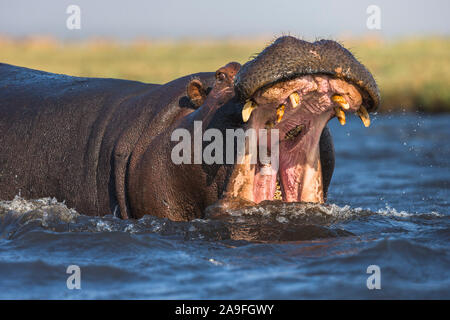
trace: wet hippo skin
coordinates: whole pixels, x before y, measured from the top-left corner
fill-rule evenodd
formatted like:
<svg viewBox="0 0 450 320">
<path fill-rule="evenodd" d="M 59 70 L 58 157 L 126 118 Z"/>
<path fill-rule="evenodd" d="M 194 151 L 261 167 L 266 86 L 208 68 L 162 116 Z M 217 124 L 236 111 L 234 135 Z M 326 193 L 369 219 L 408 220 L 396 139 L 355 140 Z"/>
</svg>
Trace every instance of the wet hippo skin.
<svg viewBox="0 0 450 320">
<path fill-rule="evenodd" d="M 345 112 L 356 112 L 366 125 L 370 124 L 367 112 L 375 110 L 379 102 L 378 88 L 370 73 L 344 48 L 332 41 L 305 42 L 292 37 L 281 37 L 244 65 L 232 62 L 214 72 L 199 73 L 183 77 L 162 85 L 115 79 L 85 78 L 54 74 L 0 63 L 0 199 L 9 200 L 20 194 L 24 198 L 54 197 L 86 215 L 114 214 L 123 218 L 138 218 L 149 214 L 177 221 L 204 217 L 205 209 L 216 202 L 239 201 L 249 205 L 270 201 L 277 195 L 283 201 L 324 203 L 334 167 L 333 143 L 326 125 L 331 118 L 336 117 L 345 124 Z M 175 164 L 171 159 L 171 152 L 176 143 L 170 139 L 175 129 L 185 129 L 192 133 L 195 121 L 202 121 L 202 132 L 213 127 L 223 132 L 227 129 L 278 129 L 280 133 L 280 170 L 263 169 L 261 164 Z"/>
</svg>

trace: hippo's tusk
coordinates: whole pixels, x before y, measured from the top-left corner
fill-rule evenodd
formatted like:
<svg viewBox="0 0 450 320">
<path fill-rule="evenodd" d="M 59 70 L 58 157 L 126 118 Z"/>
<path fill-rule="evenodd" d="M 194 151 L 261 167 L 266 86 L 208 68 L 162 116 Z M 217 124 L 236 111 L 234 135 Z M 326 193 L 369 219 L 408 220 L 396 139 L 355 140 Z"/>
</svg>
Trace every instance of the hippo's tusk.
<svg viewBox="0 0 450 320">
<path fill-rule="evenodd" d="M 357 112 L 356 112 L 358 116 L 359 116 L 363 123 L 365 127 L 369 127 L 370 125 L 370 118 L 368 113 L 365 107 L 361 105 Z"/>
<path fill-rule="evenodd" d="M 336 116 L 338 119 L 341 125 L 345 125 L 346 123 L 346 119 L 344 111 L 340 108 L 342 107 L 334 107 L 335 112 Z"/>
<path fill-rule="evenodd" d="M 253 101 L 250 100 L 246 102 L 242 110 L 242 118 L 244 122 L 247 122 L 249 119 L 253 110 L 257 107 L 256 106 Z"/>
<path fill-rule="evenodd" d="M 277 108 L 276 112 L 277 118 L 277 123 L 281 122 L 282 119 L 285 111 L 285 106 L 286 105 L 282 104 Z"/>
<path fill-rule="evenodd" d="M 300 97 L 298 93 L 297 92 L 293 92 L 295 93 L 292 93 L 289 97 L 290 100 L 293 108 L 295 108 L 299 105 L 300 99 Z"/>
<path fill-rule="evenodd" d="M 334 95 L 331 97 L 332 101 L 336 102 L 340 106 L 345 110 L 349 110 L 350 108 L 350 107 L 345 98 L 340 95 Z"/>
<path fill-rule="evenodd" d="M 282 195 L 281 188 L 278 178 L 276 181 L 276 189 L 273 196 L 273 200 L 282 200 Z"/>
</svg>

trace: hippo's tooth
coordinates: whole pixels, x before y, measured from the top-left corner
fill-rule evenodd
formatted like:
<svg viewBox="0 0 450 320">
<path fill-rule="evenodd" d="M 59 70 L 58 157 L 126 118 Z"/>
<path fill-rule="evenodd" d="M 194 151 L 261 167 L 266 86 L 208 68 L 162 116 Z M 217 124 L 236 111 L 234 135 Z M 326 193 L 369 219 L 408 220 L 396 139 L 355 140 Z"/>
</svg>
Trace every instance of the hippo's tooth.
<svg viewBox="0 0 450 320">
<path fill-rule="evenodd" d="M 335 112 L 336 116 L 338 119 L 341 125 L 345 125 L 346 123 L 346 119 L 344 111 L 339 107 L 334 107 Z"/>
<path fill-rule="evenodd" d="M 273 200 L 282 200 L 282 195 L 281 188 L 278 178 L 276 181 L 276 189 L 273 196 Z"/>
<path fill-rule="evenodd" d="M 276 111 L 277 119 L 277 123 L 281 122 L 282 119 L 285 111 L 285 106 L 286 105 L 283 104 L 279 105 L 279 106 Z"/>
<path fill-rule="evenodd" d="M 266 122 L 265 125 L 265 129 L 272 129 L 275 125 L 275 123 L 271 120 L 270 120 Z"/>
<path fill-rule="evenodd" d="M 368 113 L 365 107 L 361 105 L 359 109 L 357 111 L 357 115 L 359 116 L 363 123 L 365 127 L 369 127 L 370 125 L 370 118 Z"/>
<path fill-rule="evenodd" d="M 253 110 L 257 107 L 256 106 L 253 101 L 250 100 L 246 102 L 242 110 L 242 118 L 244 122 L 247 122 L 249 119 Z"/>
<path fill-rule="evenodd" d="M 300 99 L 300 97 L 298 93 L 297 92 L 293 92 L 295 93 L 292 93 L 289 97 L 290 100 L 293 108 L 295 108 L 299 105 Z"/>
<path fill-rule="evenodd" d="M 331 97 L 332 101 L 333 101 L 340 105 L 344 110 L 348 110 L 351 108 L 345 99 L 345 98 L 340 95 L 334 95 Z"/>
</svg>

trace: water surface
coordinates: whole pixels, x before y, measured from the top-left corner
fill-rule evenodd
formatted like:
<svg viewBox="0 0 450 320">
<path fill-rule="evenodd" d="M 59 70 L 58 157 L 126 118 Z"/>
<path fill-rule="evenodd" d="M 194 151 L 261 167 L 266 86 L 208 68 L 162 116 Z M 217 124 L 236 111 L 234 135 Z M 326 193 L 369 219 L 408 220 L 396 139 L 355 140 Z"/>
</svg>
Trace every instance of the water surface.
<svg viewBox="0 0 450 320">
<path fill-rule="evenodd" d="M 53 199 L 0 201 L 0 298 L 17 299 L 230 299 L 375 298 L 450 298 L 449 257 L 450 226 L 449 205 L 450 160 L 450 115 L 393 114 L 375 116 L 368 130 L 353 116 L 343 128 L 334 118 L 330 123 L 336 150 L 336 166 L 327 205 L 289 204 L 278 203 L 232 211 L 228 222 L 210 219 L 179 223 L 149 216 L 137 221 L 122 221 L 113 217 L 100 218 L 83 216 Z M 70 264 L 81 267 L 81 290 L 68 290 L 66 269 Z M 366 285 L 369 265 L 379 265 L 381 272 L 381 290 L 369 290 Z"/>
</svg>

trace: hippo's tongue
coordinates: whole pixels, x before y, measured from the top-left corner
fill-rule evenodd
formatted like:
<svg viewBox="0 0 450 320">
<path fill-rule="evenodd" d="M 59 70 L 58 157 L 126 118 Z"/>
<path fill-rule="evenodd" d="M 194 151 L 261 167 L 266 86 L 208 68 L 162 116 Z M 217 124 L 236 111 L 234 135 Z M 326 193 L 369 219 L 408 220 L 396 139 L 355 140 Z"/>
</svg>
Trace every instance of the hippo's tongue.
<svg viewBox="0 0 450 320">
<path fill-rule="evenodd" d="M 322 132 L 327 123 L 332 117 L 336 116 L 341 124 L 345 124 L 345 111 L 357 112 L 366 127 L 371 123 L 366 110 L 361 104 L 363 98 L 356 87 L 343 80 L 323 75 L 308 75 L 284 82 L 280 82 L 267 89 L 257 91 L 243 109 L 243 121 L 248 120 L 251 127 L 257 130 L 262 129 L 268 129 L 268 140 L 272 130 L 278 130 L 279 141 L 278 166 L 267 163 L 263 164 L 258 163 L 254 170 L 249 167 L 247 180 L 253 182 L 253 188 L 246 188 L 246 192 L 238 196 L 258 203 L 264 200 L 271 200 L 275 197 L 281 197 L 283 201 L 323 202 L 324 198 L 319 143 Z M 277 192 L 277 184 L 281 185 Z"/>
</svg>

